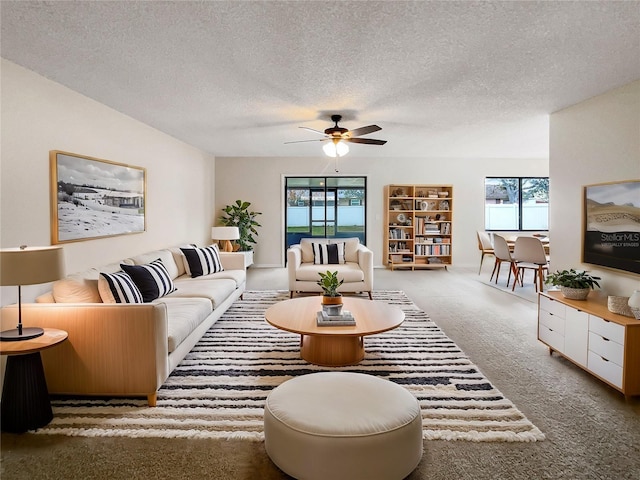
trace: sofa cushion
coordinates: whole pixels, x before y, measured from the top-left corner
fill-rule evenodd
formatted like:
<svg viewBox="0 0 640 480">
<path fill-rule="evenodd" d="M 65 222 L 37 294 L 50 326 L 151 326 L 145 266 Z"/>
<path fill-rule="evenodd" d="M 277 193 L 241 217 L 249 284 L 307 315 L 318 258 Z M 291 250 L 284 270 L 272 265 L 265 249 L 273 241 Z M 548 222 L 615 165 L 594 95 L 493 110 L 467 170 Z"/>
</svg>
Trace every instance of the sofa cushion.
<svg viewBox="0 0 640 480">
<path fill-rule="evenodd" d="M 227 279 L 232 280 L 236 283 L 236 289 L 246 283 L 246 270 L 223 270 L 225 271 L 215 273 L 200 277 L 197 277 L 198 280 L 219 279 Z"/>
<path fill-rule="evenodd" d="M 87 270 L 70 275 L 53 283 L 52 288 L 52 294 L 53 298 L 56 303 L 99 303 L 103 302 L 99 289 L 98 282 L 101 277 L 100 272 L 111 273 L 121 272 L 120 263 L 134 264 L 131 260 L 125 259 L 120 262 L 112 264 L 108 264 L 97 268 L 91 268 Z"/>
<path fill-rule="evenodd" d="M 101 272 L 98 282 L 98 286 L 101 298 L 104 303 L 143 303 L 143 298 L 141 293 L 132 279 L 127 273 L 122 271 L 114 273 L 109 273 Z"/>
<path fill-rule="evenodd" d="M 167 271 L 171 279 L 175 279 L 181 274 L 177 265 L 176 266 L 176 261 L 170 249 L 162 249 L 138 255 L 129 259 L 134 265 L 143 265 L 148 264 L 157 259 L 161 259 L 163 264 Z"/>
<path fill-rule="evenodd" d="M 344 251 L 345 245 L 342 241 L 338 243 L 330 244 L 312 243 L 312 248 L 314 256 L 314 264 L 345 264 Z"/>
<path fill-rule="evenodd" d="M 157 298 L 162 297 L 172 292 L 176 289 L 170 276 L 162 260 L 159 258 L 146 265 L 131 265 L 121 264 L 122 270 L 129 274 L 140 291 L 145 302 L 151 302 Z"/>
<path fill-rule="evenodd" d="M 80 276 L 72 275 L 52 283 L 52 295 L 56 303 L 101 303 L 102 301 L 98 287 L 98 280 L 87 279 Z"/>
<path fill-rule="evenodd" d="M 339 271 L 339 278 L 344 279 L 345 283 L 358 282 L 364 281 L 364 273 L 358 263 L 348 262 L 343 265 L 330 266 L 329 271 Z M 316 282 L 320 279 L 319 274 L 320 272 L 325 273 L 327 270 L 327 265 L 316 265 L 312 263 L 304 264 L 304 263 L 296 270 L 296 280 L 301 281 L 311 281 Z"/>
<path fill-rule="evenodd" d="M 221 262 L 217 245 L 213 245 L 202 248 L 181 248 L 186 260 L 185 267 L 187 273 L 193 278 L 218 272 L 223 271 L 224 269 Z"/>
<path fill-rule="evenodd" d="M 209 315 L 213 309 L 211 302 L 205 298 L 179 298 L 163 297 L 154 301 L 154 303 L 163 303 L 167 306 L 168 332 L 168 349 L 169 353 L 173 352 Z"/>
<path fill-rule="evenodd" d="M 236 281 L 229 279 L 203 279 L 205 277 L 191 278 L 186 275 L 175 280 L 177 290 L 168 296 L 171 298 L 188 298 L 199 297 L 208 299 L 212 304 L 214 309 L 226 300 L 236 288 Z"/>
</svg>

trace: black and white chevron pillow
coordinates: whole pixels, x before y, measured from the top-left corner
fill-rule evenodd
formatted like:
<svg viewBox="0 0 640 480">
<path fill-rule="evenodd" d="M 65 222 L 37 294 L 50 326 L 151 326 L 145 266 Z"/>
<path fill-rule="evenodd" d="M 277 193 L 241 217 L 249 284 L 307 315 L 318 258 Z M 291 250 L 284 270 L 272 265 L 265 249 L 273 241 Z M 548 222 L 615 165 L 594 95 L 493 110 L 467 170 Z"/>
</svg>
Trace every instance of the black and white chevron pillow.
<svg viewBox="0 0 640 480">
<path fill-rule="evenodd" d="M 314 264 L 344 264 L 345 260 L 344 251 L 345 247 L 345 243 L 326 244 L 316 243 L 312 243 L 312 247 L 314 258 Z"/>
<path fill-rule="evenodd" d="M 218 272 L 224 271 L 221 261 L 217 245 L 214 244 L 210 246 L 201 248 L 181 248 L 181 250 L 185 256 L 186 259 L 185 266 L 186 273 L 193 278 Z"/>
<path fill-rule="evenodd" d="M 158 259 L 144 265 L 132 265 L 120 264 L 121 268 L 132 278 L 142 295 L 144 302 L 150 302 L 158 298 L 166 295 L 176 290 L 172 280 L 168 272 L 161 259 Z"/>
<path fill-rule="evenodd" d="M 143 298 L 141 293 L 132 279 L 127 273 L 121 271 L 114 273 L 100 273 L 100 277 L 98 283 L 99 292 L 103 303 L 143 303 Z"/>
</svg>

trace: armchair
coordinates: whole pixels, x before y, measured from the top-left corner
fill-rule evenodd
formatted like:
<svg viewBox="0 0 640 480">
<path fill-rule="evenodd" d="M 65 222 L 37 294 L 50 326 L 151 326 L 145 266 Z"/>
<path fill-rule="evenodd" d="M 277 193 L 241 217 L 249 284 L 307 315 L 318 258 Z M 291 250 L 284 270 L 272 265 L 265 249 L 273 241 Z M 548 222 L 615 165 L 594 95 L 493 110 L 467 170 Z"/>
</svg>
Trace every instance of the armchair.
<svg viewBox="0 0 640 480">
<path fill-rule="evenodd" d="M 293 297 L 294 292 L 322 292 L 321 288 L 316 282 L 320 279 L 318 272 L 339 271 L 339 277 L 345 281 L 337 291 L 345 293 L 367 292 L 372 300 L 373 280 L 373 252 L 364 245 L 360 243 L 358 237 L 341 239 L 331 238 L 302 238 L 299 244 L 291 245 L 287 251 L 287 266 L 290 297 Z M 313 244 L 319 245 L 338 244 L 343 244 L 344 261 L 340 255 L 339 263 L 323 263 L 319 255 L 314 256 L 314 249 Z"/>
</svg>

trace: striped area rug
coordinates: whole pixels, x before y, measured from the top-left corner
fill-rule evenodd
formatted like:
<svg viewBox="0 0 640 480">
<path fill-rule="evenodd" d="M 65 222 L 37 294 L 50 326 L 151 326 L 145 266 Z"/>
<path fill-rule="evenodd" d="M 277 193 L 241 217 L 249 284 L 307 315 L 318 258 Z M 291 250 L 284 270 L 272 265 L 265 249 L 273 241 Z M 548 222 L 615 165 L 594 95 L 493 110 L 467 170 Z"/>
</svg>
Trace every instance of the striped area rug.
<svg viewBox="0 0 640 480">
<path fill-rule="evenodd" d="M 273 388 L 292 377 L 330 369 L 310 364 L 299 358 L 299 336 L 273 328 L 264 319 L 264 312 L 270 305 L 288 298 L 287 291 L 247 291 L 205 335 L 171 375 L 159 391 L 157 406 L 150 409 L 142 399 L 53 399 L 54 420 L 36 433 L 81 436 L 160 437 L 169 438 L 237 438 L 263 441 L 263 410 L 266 397 Z M 331 369 L 372 374 L 388 379 L 409 389 L 418 399 L 421 406 L 424 439 L 526 442 L 544 440 L 544 435 L 516 407 L 497 390 L 457 346 L 419 309 L 400 291 L 376 291 L 373 299 L 400 306 L 406 314 L 405 322 L 398 329 L 365 338 L 366 357 L 356 366 Z"/>
</svg>

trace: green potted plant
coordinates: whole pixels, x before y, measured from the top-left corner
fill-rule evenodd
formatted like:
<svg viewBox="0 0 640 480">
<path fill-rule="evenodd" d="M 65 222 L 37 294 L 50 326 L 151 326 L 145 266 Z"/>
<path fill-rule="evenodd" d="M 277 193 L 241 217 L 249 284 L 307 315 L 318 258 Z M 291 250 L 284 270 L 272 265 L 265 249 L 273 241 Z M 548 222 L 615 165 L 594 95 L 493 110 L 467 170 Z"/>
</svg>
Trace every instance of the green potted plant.
<svg viewBox="0 0 640 480">
<path fill-rule="evenodd" d="M 574 269 L 569 269 L 555 272 L 548 275 L 545 281 L 545 283 L 560 287 L 562 295 L 566 298 L 578 300 L 585 300 L 589 294 L 590 290 L 600 286 L 597 281 L 601 279 L 600 277 L 592 276 L 585 271 L 578 272 Z"/>
<path fill-rule="evenodd" d="M 342 307 L 342 296 L 337 290 L 343 284 L 344 279 L 338 279 L 338 271 L 332 272 L 328 270 L 326 273 L 319 272 L 320 280 L 316 282 L 322 289 L 323 293 L 322 300 L 323 309 L 330 315 L 339 315 Z"/>
<path fill-rule="evenodd" d="M 251 203 L 246 201 L 236 200 L 235 204 L 227 205 L 222 209 L 224 214 L 219 217 L 219 222 L 224 226 L 233 226 L 238 227 L 240 237 L 235 243 L 239 246 L 238 250 L 244 252 L 253 250 L 253 244 L 257 243 L 254 235 L 258 235 L 256 228 L 262 226 L 256 221 L 256 217 L 262 213 L 249 210 Z"/>
</svg>

